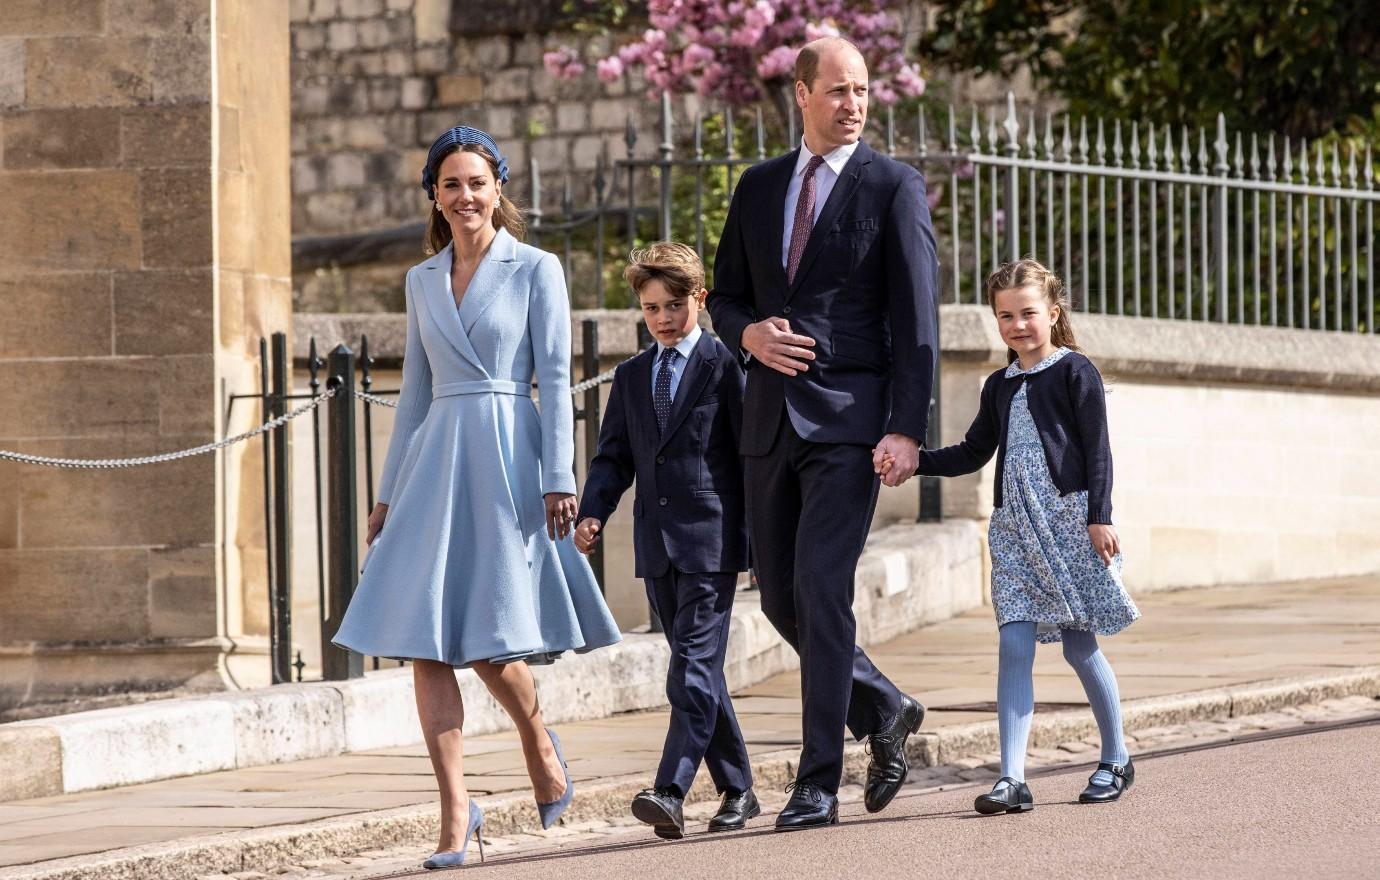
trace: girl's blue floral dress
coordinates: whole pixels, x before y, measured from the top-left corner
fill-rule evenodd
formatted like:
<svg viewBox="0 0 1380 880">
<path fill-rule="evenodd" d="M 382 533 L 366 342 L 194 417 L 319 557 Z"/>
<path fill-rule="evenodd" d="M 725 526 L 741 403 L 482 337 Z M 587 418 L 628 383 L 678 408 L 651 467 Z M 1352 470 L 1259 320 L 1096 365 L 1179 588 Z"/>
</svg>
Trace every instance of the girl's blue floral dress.
<svg viewBox="0 0 1380 880">
<path fill-rule="evenodd" d="M 1121 582 L 1122 558 L 1118 553 L 1110 565 L 1104 565 L 1088 537 L 1088 494 L 1084 490 L 1061 496 L 1051 478 L 1038 432 L 1029 410 L 1025 382 L 1011 402 L 1002 491 L 1003 504 L 993 511 L 989 531 L 989 545 L 992 558 L 992 599 L 999 626 L 1015 621 L 1035 621 L 1039 642 L 1059 642 L 1062 628 L 1085 630 L 1104 636 L 1119 632 L 1141 615 Z M 1007 368 L 1007 379 L 1032 374 L 1050 366 L 1070 352 L 1062 347 L 1026 372 L 1016 361 Z"/>
</svg>

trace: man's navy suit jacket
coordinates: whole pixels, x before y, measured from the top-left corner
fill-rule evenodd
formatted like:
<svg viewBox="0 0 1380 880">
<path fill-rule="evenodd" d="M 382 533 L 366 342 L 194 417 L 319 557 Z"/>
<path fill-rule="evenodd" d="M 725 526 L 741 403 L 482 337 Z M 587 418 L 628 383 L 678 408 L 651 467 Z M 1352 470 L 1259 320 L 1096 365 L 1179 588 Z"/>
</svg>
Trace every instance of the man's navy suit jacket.
<svg viewBox="0 0 1380 880">
<path fill-rule="evenodd" d="M 734 193 L 724 231 L 715 256 L 713 289 L 707 302 L 716 331 L 729 348 L 743 355 L 741 336 L 746 325 L 773 316 L 787 319 L 793 332 L 814 338 L 816 358 L 805 372 L 791 378 L 748 359 L 742 451 L 746 456 L 768 454 L 784 404 L 798 436 L 813 442 L 874 445 L 887 433 L 899 433 L 924 442 L 937 356 L 937 257 L 923 178 L 918 171 L 859 144 L 835 184 L 811 232 L 793 284 L 788 284 L 782 259 L 785 196 L 800 150 L 754 165 L 743 174 Z"/>
<path fill-rule="evenodd" d="M 591 515 L 606 525 L 622 496 L 636 478 L 634 509 L 635 574 L 639 577 L 660 577 L 673 565 L 683 572 L 741 572 L 749 568 L 742 469 L 738 450 L 745 378 L 734 356 L 708 332 L 702 334 L 686 363 L 664 434 L 659 433 L 652 397 L 652 372 L 659 347 L 654 345 L 617 367 L 600 431 L 597 453 L 589 469 L 577 521 Z"/>
</svg>

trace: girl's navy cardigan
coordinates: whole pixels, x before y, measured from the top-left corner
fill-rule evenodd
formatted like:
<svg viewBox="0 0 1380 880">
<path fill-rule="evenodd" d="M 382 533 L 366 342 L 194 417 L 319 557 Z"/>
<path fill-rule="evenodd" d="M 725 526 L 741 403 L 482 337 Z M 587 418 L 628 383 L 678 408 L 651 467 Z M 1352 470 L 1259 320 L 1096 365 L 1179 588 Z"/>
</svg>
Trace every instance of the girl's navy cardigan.
<svg viewBox="0 0 1380 880">
<path fill-rule="evenodd" d="M 961 444 L 921 452 L 917 473 L 928 476 L 956 476 L 977 471 L 998 451 L 994 504 L 1001 507 L 1010 405 L 1022 382 L 1028 383 L 1027 402 L 1042 443 L 1052 480 L 1061 494 L 1088 491 L 1088 524 L 1111 524 L 1112 465 L 1103 382 L 1095 365 L 1083 353 L 1070 352 L 1042 371 L 1006 378 L 1004 368 L 993 373 L 984 383 L 979 411 Z"/>
</svg>

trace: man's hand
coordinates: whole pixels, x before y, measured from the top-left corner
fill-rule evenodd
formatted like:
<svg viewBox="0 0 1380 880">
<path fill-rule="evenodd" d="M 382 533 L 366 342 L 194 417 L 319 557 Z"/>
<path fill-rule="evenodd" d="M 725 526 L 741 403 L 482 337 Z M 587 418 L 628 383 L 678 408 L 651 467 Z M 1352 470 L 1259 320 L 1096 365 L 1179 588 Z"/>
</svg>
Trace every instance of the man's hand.
<svg viewBox="0 0 1380 880">
<path fill-rule="evenodd" d="M 914 439 L 904 434 L 892 433 L 885 435 L 873 450 L 874 472 L 880 475 L 883 484 L 890 487 L 899 486 L 913 476 L 918 466 L 919 452 L 919 443 Z"/>
<path fill-rule="evenodd" d="M 1110 565 L 1115 555 L 1120 552 L 1119 539 L 1113 526 L 1105 524 L 1089 524 L 1088 529 L 1089 536 L 1094 548 L 1105 565 Z"/>
<path fill-rule="evenodd" d="M 742 334 L 740 345 L 762 364 L 788 376 L 793 376 L 808 369 L 810 362 L 816 358 L 810 349 L 816 345 L 815 340 L 809 337 L 792 333 L 788 321 L 779 317 L 771 317 L 759 322 L 747 325 Z"/>
<path fill-rule="evenodd" d="M 577 549 L 583 554 L 587 555 L 591 554 L 600 538 L 601 526 L 601 521 L 592 517 L 584 517 L 577 525 L 574 531 L 574 542 Z"/>
</svg>

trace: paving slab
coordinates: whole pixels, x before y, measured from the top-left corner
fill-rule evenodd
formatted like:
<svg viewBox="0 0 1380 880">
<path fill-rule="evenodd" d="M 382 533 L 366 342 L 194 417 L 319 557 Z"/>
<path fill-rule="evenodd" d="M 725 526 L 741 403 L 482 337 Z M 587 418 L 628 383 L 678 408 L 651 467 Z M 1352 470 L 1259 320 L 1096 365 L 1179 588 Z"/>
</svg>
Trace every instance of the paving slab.
<svg viewBox="0 0 1380 880">
<path fill-rule="evenodd" d="M 281 835 L 257 846 L 258 860 L 307 844 L 344 854 L 347 839 L 358 849 L 435 833 L 435 784 L 423 747 L 414 744 L 107 789 L 0 803 L 0 878 L 35 876 L 86 877 L 64 857 L 100 853 L 181 851 L 189 877 L 221 870 L 214 866 L 239 857 L 247 869 L 253 858 L 227 856 L 250 831 Z M 1293 704 L 1374 686 L 1380 675 L 1380 582 L 1379 577 L 1151 594 L 1139 599 L 1145 618 L 1102 645 L 1119 676 L 1130 734 L 1141 737 L 1186 721 L 1225 720 L 1248 709 L 1267 718 Z M 947 770 L 985 778 L 995 751 L 996 630 L 988 608 L 911 632 L 868 651 L 901 687 L 932 707 L 920 736 L 911 740 L 916 767 L 963 759 L 968 766 Z M 643 711 L 560 726 L 579 787 L 570 822 L 600 821 L 625 809 L 628 792 L 651 782 L 669 717 L 666 711 Z M 776 758 L 799 749 L 799 677 L 788 672 L 742 690 L 735 699 L 762 788 L 785 781 L 788 763 Z M 466 761 L 472 788 L 484 799 L 497 832 L 531 832 L 536 817 L 515 734 L 501 733 L 467 738 Z M 1036 659 L 1037 720 L 1032 752 L 1054 759 L 1095 733 L 1080 687 L 1056 646 L 1041 646 Z M 866 761 L 856 748 L 849 753 L 850 781 Z M 107 877 L 154 876 L 109 869 Z M 691 799 L 704 799 L 707 786 L 699 785 Z"/>
</svg>

